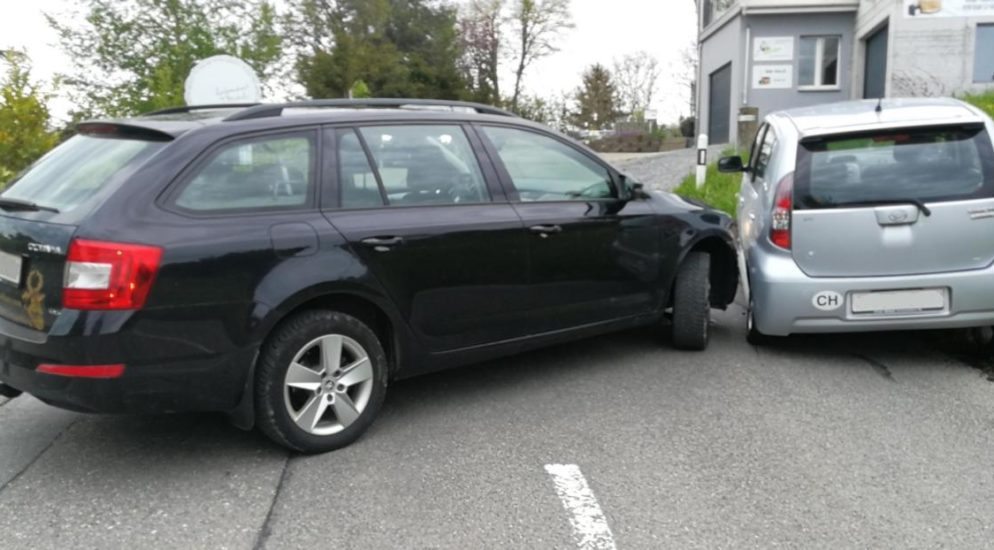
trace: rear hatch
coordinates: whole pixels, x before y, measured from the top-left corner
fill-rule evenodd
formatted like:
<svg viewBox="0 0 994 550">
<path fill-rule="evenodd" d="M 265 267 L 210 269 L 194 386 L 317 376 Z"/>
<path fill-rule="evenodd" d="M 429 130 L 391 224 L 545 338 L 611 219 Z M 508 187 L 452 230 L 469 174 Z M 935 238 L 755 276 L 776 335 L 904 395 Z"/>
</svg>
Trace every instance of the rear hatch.
<svg viewBox="0 0 994 550">
<path fill-rule="evenodd" d="M 165 136 L 117 131 L 114 126 L 102 125 L 73 137 L 52 151 L 8 185 L 0 195 L 0 319 L 37 330 L 47 331 L 61 311 L 66 259 L 78 223 L 125 180 L 139 164 L 163 147 Z"/>
<path fill-rule="evenodd" d="M 798 149 L 797 167 L 794 176 L 794 207 L 792 228 L 793 258 L 807 275 L 830 277 L 907 275 L 982 269 L 994 263 L 994 152 L 989 134 L 982 124 L 882 130 L 857 134 L 835 135 L 802 141 Z"/>
</svg>

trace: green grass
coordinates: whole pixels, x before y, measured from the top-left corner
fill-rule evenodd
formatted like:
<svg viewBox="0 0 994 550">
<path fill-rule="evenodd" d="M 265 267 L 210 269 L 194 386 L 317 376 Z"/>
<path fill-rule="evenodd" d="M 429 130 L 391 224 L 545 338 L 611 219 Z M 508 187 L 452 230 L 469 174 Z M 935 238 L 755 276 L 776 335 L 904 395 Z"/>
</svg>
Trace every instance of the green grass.
<svg viewBox="0 0 994 550">
<path fill-rule="evenodd" d="M 985 111 L 989 116 L 994 117 L 994 90 L 980 94 L 968 95 L 963 98 L 966 101 Z"/>
<path fill-rule="evenodd" d="M 698 189 L 696 185 L 695 174 L 689 174 L 673 192 L 682 197 L 699 200 L 734 217 L 736 217 L 737 201 L 742 175 L 737 173 L 732 174 L 722 173 L 718 171 L 716 162 L 708 165 L 705 185 Z M 722 152 L 721 157 L 736 155 L 736 151 L 730 149 Z M 748 159 L 744 158 L 744 162 L 748 162 Z"/>
</svg>

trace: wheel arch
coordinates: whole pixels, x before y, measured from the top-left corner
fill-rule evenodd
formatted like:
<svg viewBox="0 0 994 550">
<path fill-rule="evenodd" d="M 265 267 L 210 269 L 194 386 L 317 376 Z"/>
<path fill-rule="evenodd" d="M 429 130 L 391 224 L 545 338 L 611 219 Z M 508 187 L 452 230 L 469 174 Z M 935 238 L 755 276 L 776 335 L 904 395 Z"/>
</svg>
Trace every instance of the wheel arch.
<svg viewBox="0 0 994 550">
<path fill-rule="evenodd" d="M 714 232 L 702 234 L 683 249 L 676 265 L 678 270 L 691 252 L 705 252 L 711 257 L 710 273 L 711 293 L 710 300 L 713 308 L 725 309 L 734 301 L 738 291 L 739 279 L 739 273 L 737 249 L 729 234 Z M 669 302 L 672 302 L 672 290 Z"/>
<path fill-rule="evenodd" d="M 354 289 L 324 288 L 319 287 L 303 291 L 285 300 L 283 304 L 269 313 L 257 332 L 260 345 L 264 346 L 266 342 L 282 323 L 301 312 L 315 310 L 333 310 L 353 316 L 369 326 L 381 341 L 389 363 L 389 371 L 392 376 L 400 367 L 403 354 L 401 340 L 402 321 L 387 303 L 387 300 Z"/>
</svg>

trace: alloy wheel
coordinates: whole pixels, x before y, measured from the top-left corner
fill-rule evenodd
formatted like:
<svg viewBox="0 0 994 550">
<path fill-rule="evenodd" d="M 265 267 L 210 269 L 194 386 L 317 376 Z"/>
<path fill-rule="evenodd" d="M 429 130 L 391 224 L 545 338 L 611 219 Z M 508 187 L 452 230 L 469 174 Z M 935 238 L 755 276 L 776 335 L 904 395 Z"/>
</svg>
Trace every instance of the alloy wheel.
<svg viewBox="0 0 994 550">
<path fill-rule="evenodd" d="M 284 403 L 292 421 L 300 428 L 309 434 L 319 436 L 331 435 L 340 432 L 355 422 L 369 403 L 374 381 L 374 372 L 368 353 L 358 342 L 344 335 L 332 334 L 314 339 L 299 350 L 287 370 L 284 383 Z"/>
</svg>

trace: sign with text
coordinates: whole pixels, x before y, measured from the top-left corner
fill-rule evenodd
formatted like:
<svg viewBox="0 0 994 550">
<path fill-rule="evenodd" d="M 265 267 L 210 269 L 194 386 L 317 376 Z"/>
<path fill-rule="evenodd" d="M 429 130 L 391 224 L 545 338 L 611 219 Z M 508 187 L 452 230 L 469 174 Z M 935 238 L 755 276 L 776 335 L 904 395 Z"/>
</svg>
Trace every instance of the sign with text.
<svg viewBox="0 0 994 550">
<path fill-rule="evenodd" d="M 786 65 L 757 65 L 753 67 L 753 74 L 752 85 L 753 89 L 788 89 L 793 87 L 793 66 L 788 64 Z"/>
<path fill-rule="evenodd" d="M 793 60 L 794 54 L 794 38 L 790 36 L 785 37 L 756 37 L 754 40 L 753 57 L 754 61 L 760 62 L 773 61 L 789 61 Z"/>
<path fill-rule="evenodd" d="M 994 0 L 905 0 L 905 17 L 924 18 L 947 17 L 961 17 L 994 16 Z"/>
</svg>

